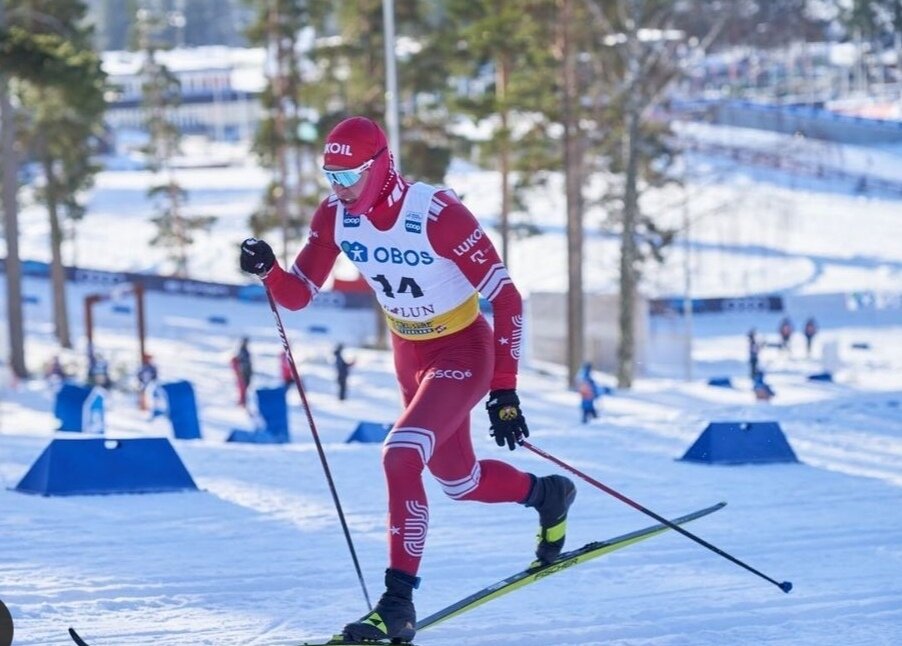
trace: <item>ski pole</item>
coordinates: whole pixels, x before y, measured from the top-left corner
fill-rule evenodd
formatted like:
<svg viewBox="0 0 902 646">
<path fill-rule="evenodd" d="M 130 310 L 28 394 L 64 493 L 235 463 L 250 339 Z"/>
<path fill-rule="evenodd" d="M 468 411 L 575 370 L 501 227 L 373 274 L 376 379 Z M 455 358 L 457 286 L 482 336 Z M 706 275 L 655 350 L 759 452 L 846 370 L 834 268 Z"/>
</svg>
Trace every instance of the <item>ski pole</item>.
<svg viewBox="0 0 902 646">
<path fill-rule="evenodd" d="M 519 444 L 574 474 L 610 495 L 653 518 L 659 522 L 691 539 L 697 543 L 780 588 L 785 593 L 789 593 L 792 589 L 792 583 L 788 581 L 779 582 L 743 562 L 701 538 L 615 490 L 607 486 L 527 441 L 521 438 Z"/>
<path fill-rule="evenodd" d="M 308 423 L 328 484 L 361 587 L 369 610 L 373 610 L 363 577 L 361 569 L 331 473 L 302 384 L 276 303 L 268 287 L 264 287 L 274 317 L 284 350 L 289 361 L 290 370 L 305 411 Z"/>
</svg>

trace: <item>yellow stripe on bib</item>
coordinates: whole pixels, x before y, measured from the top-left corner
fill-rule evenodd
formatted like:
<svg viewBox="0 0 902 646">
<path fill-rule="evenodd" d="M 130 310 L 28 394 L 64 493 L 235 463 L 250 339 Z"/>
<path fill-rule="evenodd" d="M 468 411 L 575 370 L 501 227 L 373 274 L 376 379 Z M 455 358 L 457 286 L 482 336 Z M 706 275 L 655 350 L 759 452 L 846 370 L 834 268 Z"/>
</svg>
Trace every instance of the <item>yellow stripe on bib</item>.
<svg viewBox="0 0 902 646">
<path fill-rule="evenodd" d="M 479 313 L 479 295 L 475 292 L 458 306 L 447 312 L 425 321 L 419 321 L 397 318 L 386 312 L 385 314 L 388 325 L 392 332 L 403 338 L 413 340 L 423 340 L 432 339 L 459 331 L 470 325 L 477 317 Z"/>
</svg>

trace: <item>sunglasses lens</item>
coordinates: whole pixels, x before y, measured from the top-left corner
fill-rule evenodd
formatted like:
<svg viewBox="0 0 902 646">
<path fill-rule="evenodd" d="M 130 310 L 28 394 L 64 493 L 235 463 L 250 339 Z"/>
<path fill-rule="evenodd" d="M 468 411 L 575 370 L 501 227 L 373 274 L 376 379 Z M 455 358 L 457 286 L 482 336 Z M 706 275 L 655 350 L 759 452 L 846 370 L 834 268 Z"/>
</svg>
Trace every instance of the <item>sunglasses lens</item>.
<svg viewBox="0 0 902 646">
<path fill-rule="evenodd" d="M 360 179 L 362 173 L 355 170 L 344 170 L 340 171 L 324 171 L 324 174 L 327 180 L 332 184 L 337 184 L 344 187 L 350 187 L 357 183 Z"/>
</svg>

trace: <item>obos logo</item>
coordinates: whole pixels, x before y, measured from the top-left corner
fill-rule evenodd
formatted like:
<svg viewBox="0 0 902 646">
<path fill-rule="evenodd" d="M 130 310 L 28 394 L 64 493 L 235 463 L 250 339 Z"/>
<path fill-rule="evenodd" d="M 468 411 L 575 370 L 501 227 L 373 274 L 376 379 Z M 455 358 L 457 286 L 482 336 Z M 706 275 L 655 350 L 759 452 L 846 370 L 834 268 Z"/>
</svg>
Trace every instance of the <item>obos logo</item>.
<svg viewBox="0 0 902 646">
<path fill-rule="evenodd" d="M 385 264 L 392 264 L 414 266 L 432 264 L 435 259 L 429 252 L 406 249 L 399 249 L 395 247 L 377 247 L 373 249 L 371 257 L 367 248 L 359 242 L 350 242 L 346 241 L 341 243 L 341 248 L 350 259 L 355 262 L 375 262 Z"/>
<path fill-rule="evenodd" d="M 351 242 L 345 241 L 340 244 L 343 251 L 352 262 L 368 262 L 368 251 L 365 245 L 358 242 Z"/>
<path fill-rule="evenodd" d="M 346 227 L 351 228 L 360 226 L 360 216 L 349 214 L 345 214 L 343 217 L 343 226 Z"/>
<path fill-rule="evenodd" d="M 419 213 L 408 213 L 405 220 L 405 230 L 414 233 L 422 233 L 422 222 L 423 216 Z"/>
</svg>

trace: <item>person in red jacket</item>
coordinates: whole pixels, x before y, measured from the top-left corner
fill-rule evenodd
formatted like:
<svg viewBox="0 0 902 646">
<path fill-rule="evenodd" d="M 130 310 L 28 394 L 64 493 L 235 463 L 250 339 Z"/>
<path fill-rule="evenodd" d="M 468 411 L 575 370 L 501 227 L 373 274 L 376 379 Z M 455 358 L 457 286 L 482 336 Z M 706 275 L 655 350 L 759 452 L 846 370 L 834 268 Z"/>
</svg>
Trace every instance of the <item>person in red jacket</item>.
<svg viewBox="0 0 902 646">
<path fill-rule="evenodd" d="M 412 640 L 417 622 L 411 592 L 420 583 L 417 574 L 425 545 L 430 512 L 421 474 L 427 468 L 447 495 L 454 499 L 492 503 L 519 503 L 537 509 L 541 523 L 536 558 L 546 564 L 558 557 L 564 542 L 567 512 L 577 493 L 571 480 L 559 475 L 536 477 L 499 460 L 476 459 L 470 435 L 470 410 L 488 394 L 487 408 L 492 436 L 498 445 L 513 450 L 529 433 L 516 391 L 523 319 L 521 297 L 491 241 L 475 218 L 451 190 L 408 181 L 396 171 L 383 129 L 371 119 L 353 116 L 336 125 L 325 141 L 323 172 L 333 191 L 318 207 L 312 219 L 308 240 L 289 269 L 280 267 L 269 244 L 251 237 L 241 244 L 240 268 L 259 276 L 279 304 L 293 310 L 303 308 L 316 296 L 340 252 L 355 264 L 379 300 L 390 328 L 395 368 L 405 408 L 384 441 L 382 461 L 388 489 L 389 566 L 385 574 L 386 591 L 372 611 L 343 629 L 346 640 Z M 493 327 L 479 312 L 479 294 L 489 300 L 493 309 Z"/>
</svg>

